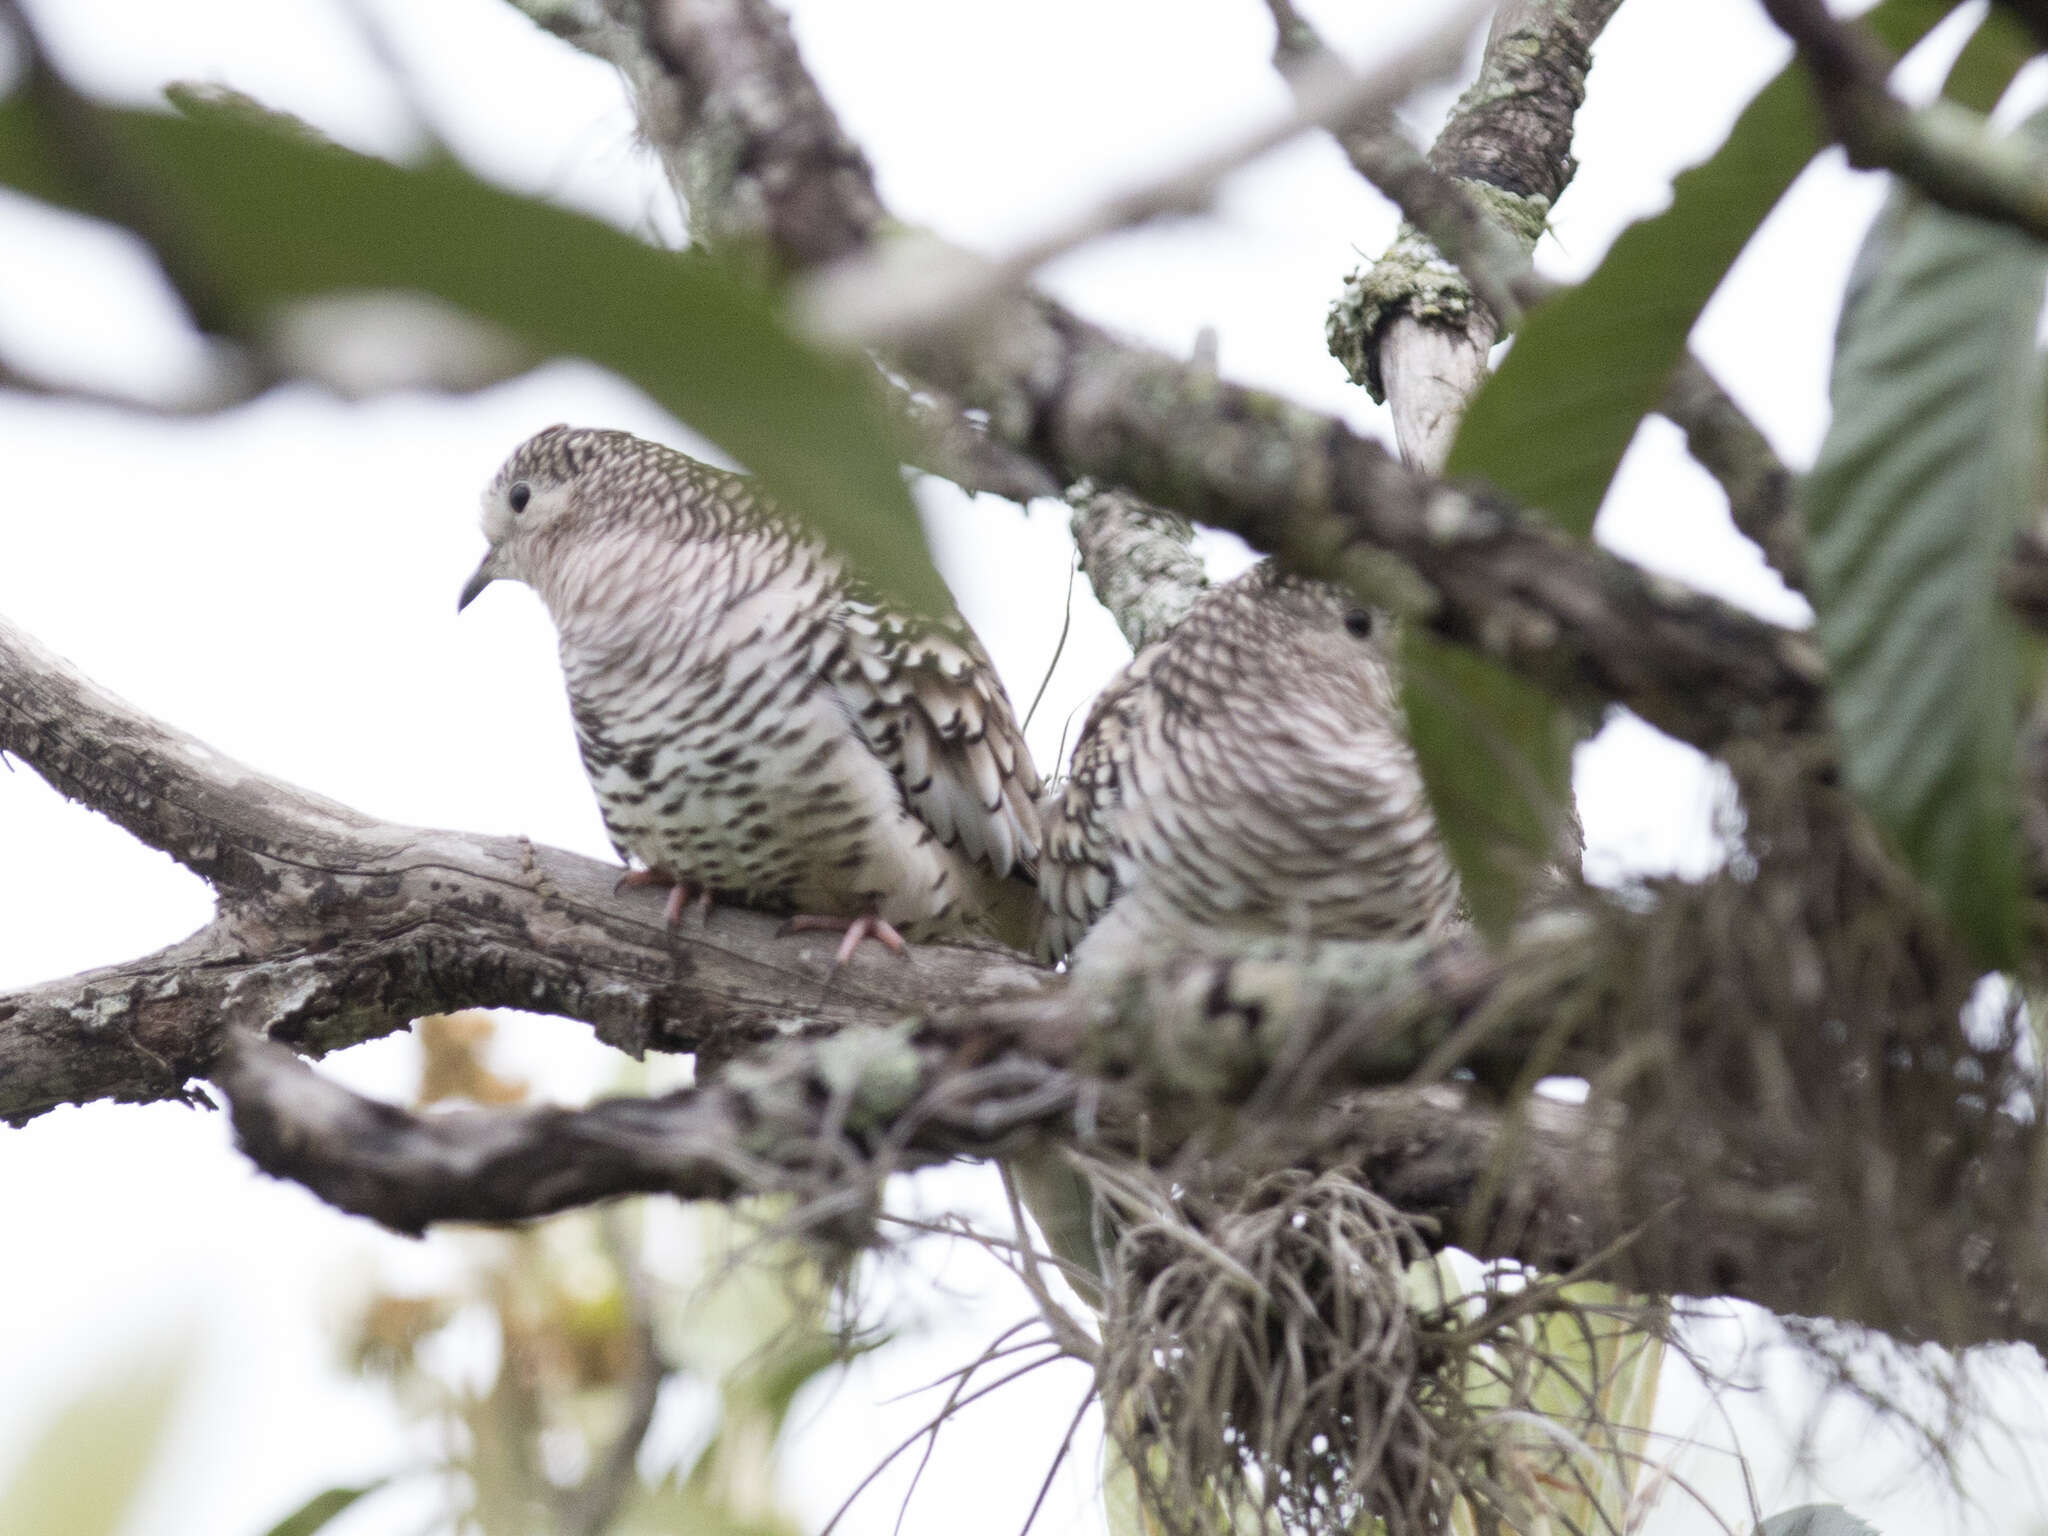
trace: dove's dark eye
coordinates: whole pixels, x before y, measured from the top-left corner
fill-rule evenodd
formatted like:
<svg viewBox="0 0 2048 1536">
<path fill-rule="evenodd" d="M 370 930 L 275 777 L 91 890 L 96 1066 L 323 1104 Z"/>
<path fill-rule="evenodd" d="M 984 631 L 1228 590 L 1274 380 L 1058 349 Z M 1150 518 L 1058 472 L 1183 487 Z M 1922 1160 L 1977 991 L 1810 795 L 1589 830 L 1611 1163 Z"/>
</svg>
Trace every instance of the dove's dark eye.
<svg viewBox="0 0 2048 1536">
<path fill-rule="evenodd" d="M 1370 611 L 1363 608 L 1352 608 L 1344 616 L 1344 626 L 1350 634 L 1362 639 L 1371 637 L 1374 630 L 1374 620 Z"/>
<path fill-rule="evenodd" d="M 512 484 L 508 493 L 508 499 L 511 509 L 515 515 L 524 511 L 530 499 L 531 491 L 529 484 L 523 481 Z"/>
</svg>

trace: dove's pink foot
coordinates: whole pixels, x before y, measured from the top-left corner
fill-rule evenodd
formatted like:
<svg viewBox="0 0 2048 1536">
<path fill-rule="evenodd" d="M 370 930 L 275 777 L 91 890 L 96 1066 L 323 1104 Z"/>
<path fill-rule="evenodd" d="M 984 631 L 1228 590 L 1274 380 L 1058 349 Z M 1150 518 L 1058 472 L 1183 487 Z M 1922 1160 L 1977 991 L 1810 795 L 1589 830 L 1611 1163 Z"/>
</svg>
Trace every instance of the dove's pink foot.
<svg viewBox="0 0 2048 1536">
<path fill-rule="evenodd" d="M 864 940 L 872 939 L 897 955 L 907 955 L 908 946 L 899 931 L 873 913 L 854 918 L 809 915 L 793 917 L 783 927 L 785 933 L 844 930 L 844 938 L 837 951 L 834 962 L 835 968 L 849 960 Z"/>
<path fill-rule="evenodd" d="M 663 872 L 650 869 L 630 870 L 615 884 L 615 893 L 626 889 L 649 886 L 667 886 L 670 892 L 665 908 L 665 924 L 672 931 L 680 926 L 686 911 L 694 907 L 700 914 L 702 921 L 707 927 L 714 899 L 711 890 L 690 879 L 676 879 Z"/>
</svg>

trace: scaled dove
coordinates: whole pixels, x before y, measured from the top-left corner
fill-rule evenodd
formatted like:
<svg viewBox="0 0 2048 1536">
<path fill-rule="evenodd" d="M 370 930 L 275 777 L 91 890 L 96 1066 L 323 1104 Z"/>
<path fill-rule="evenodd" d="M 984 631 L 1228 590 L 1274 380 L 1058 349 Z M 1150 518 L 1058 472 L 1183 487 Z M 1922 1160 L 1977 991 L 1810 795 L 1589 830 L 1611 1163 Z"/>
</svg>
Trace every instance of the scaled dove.
<svg viewBox="0 0 2048 1536">
<path fill-rule="evenodd" d="M 1071 775 L 1047 809 L 1040 887 L 1049 913 L 1043 946 L 1080 970 L 1129 968 L 1175 948 L 1217 951 L 1275 938 L 1376 939 L 1436 933 L 1458 921 L 1459 893 L 1405 731 L 1376 616 L 1333 586 L 1282 574 L 1268 562 L 1204 594 L 1167 638 L 1145 648 L 1095 701 L 1074 752 Z"/>
<path fill-rule="evenodd" d="M 1036 918 L 1039 780 L 994 667 L 965 625 L 913 622 L 880 606 L 815 539 L 770 505 L 749 480 L 623 432 L 555 427 L 520 445 L 484 492 L 482 525 L 491 547 L 461 596 L 464 607 L 493 579 L 523 580 L 539 594 L 554 620 L 581 755 L 615 848 L 647 865 L 646 881 L 672 884 L 671 923 L 688 900 L 720 898 L 846 931 L 842 960 L 867 936 L 899 949 L 903 940 L 983 931 L 1024 943 Z"/>
</svg>

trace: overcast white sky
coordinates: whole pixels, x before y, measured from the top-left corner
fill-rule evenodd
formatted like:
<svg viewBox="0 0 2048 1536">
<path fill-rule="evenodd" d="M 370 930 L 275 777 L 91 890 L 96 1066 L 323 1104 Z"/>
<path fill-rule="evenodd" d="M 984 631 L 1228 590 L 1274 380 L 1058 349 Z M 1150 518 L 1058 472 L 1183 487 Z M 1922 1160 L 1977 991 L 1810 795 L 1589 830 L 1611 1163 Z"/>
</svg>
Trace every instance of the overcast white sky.
<svg viewBox="0 0 2048 1536">
<path fill-rule="evenodd" d="M 617 380 L 570 361 L 469 399 L 390 396 L 359 405 L 297 388 L 213 421 L 167 424 L 92 409 L 0 397 L 0 610 L 116 692 L 233 755 L 383 817 L 517 834 L 609 856 L 572 744 L 547 623 L 528 595 L 501 590 L 456 623 L 453 596 L 477 557 L 476 491 L 513 443 L 554 419 L 623 427 L 688 445 L 686 432 Z M 408 1453 L 380 1396 L 333 1370 L 327 1328 L 371 1274 L 431 1277 L 453 1262 L 447 1243 L 402 1243 L 247 1171 L 212 1114 L 100 1106 L 0 1132 L 6 1258 L 0 1262 L 0 1470 L 58 1398 L 132 1343 L 182 1325 L 198 1330 L 204 1361 L 168 1465 L 129 1536 L 251 1536 L 314 1488 L 383 1472 Z M 993 253 L 1285 105 L 1268 65 L 1271 27 L 1258 0 L 1042 0 L 1028 7 L 941 0 L 800 0 L 791 6 L 806 54 L 901 215 Z M 1127 236 L 1060 262 L 1045 281 L 1093 317 L 1177 352 L 1214 324 L 1227 375 L 1281 390 L 1384 436 L 1387 422 L 1323 351 L 1322 314 L 1344 272 L 1391 237 L 1393 213 L 1318 139 L 1275 153 L 1229 183 L 1212 216 Z M 677 224 L 610 71 L 542 35 L 498 0 L 364 0 L 402 56 L 432 127 L 485 174 L 673 240 Z M 1579 173 L 1540 252 L 1546 271 L 1583 275 L 1627 221 L 1662 204 L 1672 172 L 1704 154 L 1787 51 L 1752 4 L 1629 0 L 1600 44 L 1578 135 Z M 333 0 L 37 0 L 61 63 L 91 89 L 143 102 L 172 78 L 231 83 L 379 154 L 417 146 L 417 121 Z M 19 771 L 0 774 L 0 987 L 122 959 L 185 935 L 210 911 L 202 884 Z M 1695 342 L 1794 462 L 1808 462 L 1824 425 L 1826 348 L 1841 280 L 1878 188 L 1831 157 L 1801 181 L 1706 315 Z M 173 388 L 197 357 L 150 270 L 121 237 L 0 197 L 0 351 L 19 364 L 122 387 Z M 1018 697 L 1029 699 L 1052 654 L 1071 549 L 1060 514 L 926 488 L 940 560 Z M 792 1500 L 819 1523 L 878 1453 L 917 1421 L 918 1405 L 871 1406 L 968 1356 L 1020 1304 L 963 1257 L 945 1275 L 966 1299 L 936 1313 L 929 1334 L 872 1360 L 808 1414 L 790 1456 Z M 1607 544 L 1781 619 L 1804 613 L 1739 537 L 1669 427 L 1643 431 L 1600 520 Z M 1692 753 L 1625 721 L 1582 754 L 1577 783 L 1595 872 L 1703 868 L 1711 784 Z M 904 1528 L 932 1534 L 1021 1519 L 1082 1383 L 1072 1374 L 1021 1385 L 952 1431 Z M 1931 1479 L 1903 1474 L 1899 1446 L 1846 1423 L 1822 1443 L 1821 1485 L 1787 1477 L 1784 1426 L 1805 1411 L 1799 1380 L 1779 1368 L 1769 1391 L 1729 1403 L 1766 1510 L 1828 1493 L 1895 1533 L 1935 1528 L 1948 1516 Z M 1030 735 L 1050 768 L 1067 722 L 1126 654 L 1083 585 L 1070 643 Z M 610 1067 L 578 1025 L 519 1020 L 506 1041 L 507 1065 L 570 1101 L 594 1091 Z M 1962 1531 L 2031 1531 L 2048 1509 L 2020 1454 L 1971 1464 Z M 1366 62 L 1439 8 L 1300 0 L 1333 40 Z M 416 1058 L 403 1038 L 347 1052 L 329 1067 L 376 1092 L 406 1093 Z M 1739 1468 L 1724 1452 L 1699 1451 L 1680 1464 L 1732 1524 L 1744 1520 Z M 1726 1430 L 1674 1366 L 1660 1425 L 1725 1441 Z M 1071 1462 L 1041 1528 L 1089 1528 L 1092 1458 Z M 423 1508 L 392 1498 L 335 1525 L 346 1536 L 418 1531 Z M 953 1170 L 920 1181 L 918 1201 L 987 1203 L 986 1180 Z M 886 1483 L 843 1529 L 887 1531 L 897 1502 Z M 1650 1528 L 1681 1533 L 1715 1526 L 1674 1494 Z M 2042 1383 L 2021 1369 L 1997 1390 L 2038 1421 Z"/>
</svg>

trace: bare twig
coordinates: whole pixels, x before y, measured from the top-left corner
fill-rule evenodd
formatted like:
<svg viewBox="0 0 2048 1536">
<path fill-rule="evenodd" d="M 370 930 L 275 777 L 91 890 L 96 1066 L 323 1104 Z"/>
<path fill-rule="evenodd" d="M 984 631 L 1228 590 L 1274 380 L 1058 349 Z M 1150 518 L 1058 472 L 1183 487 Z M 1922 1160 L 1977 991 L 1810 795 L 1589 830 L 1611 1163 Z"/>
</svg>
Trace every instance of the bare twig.
<svg viewBox="0 0 2048 1536">
<path fill-rule="evenodd" d="M 1889 169 L 1936 202 L 1955 211 L 2011 225 L 2041 239 L 2048 239 L 2048 161 L 2024 138 L 1991 138 L 1982 119 L 1944 100 L 1915 111 L 1890 93 L 1887 82 L 1892 61 L 1863 32 L 1834 18 L 1822 0 L 1763 0 L 1765 11 L 1795 45 L 1813 80 L 1830 129 L 1856 167 Z"/>
<path fill-rule="evenodd" d="M 894 1462 L 922 1440 L 927 1448 L 912 1479 L 911 1490 L 905 1492 L 905 1505 L 934 1449 L 938 1435 L 956 1414 L 1013 1382 L 1062 1357 L 1057 1351 L 1015 1368 L 969 1392 L 967 1387 L 974 1371 L 993 1357 L 986 1353 L 961 1372 L 957 1386 L 940 1410 L 882 1456 L 842 1501 L 822 1529 L 819 1536 L 830 1536 L 861 1496 Z M 903 1511 L 899 1508 L 899 1526 Z"/>
<path fill-rule="evenodd" d="M 223 357 L 202 388 L 183 395 L 153 396 L 92 386 L 27 372 L 0 358 L 0 390 L 63 402 L 131 413 L 167 417 L 201 417 L 228 411 L 257 398 L 274 380 L 267 371 L 255 375 L 239 364 L 242 355 L 238 349 Z"/>
<path fill-rule="evenodd" d="M 1683 430 L 1691 456 L 1724 488 L 1735 528 L 1754 541 L 1787 584 L 1797 590 L 1804 586 L 1803 528 L 1798 515 L 1795 478 L 1762 432 L 1690 351 L 1672 375 L 1660 405 L 1661 412 Z"/>
<path fill-rule="evenodd" d="M 910 247 L 910 261 L 930 259 L 924 281 L 908 282 L 900 248 L 821 274 L 814 282 L 808 309 L 818 330 L 853 344 L 895 345 L 969 321 L 997 296 L 1015 289 L 1040 266 L 1102 236 L 1161 217 L 1201 211 L 1224 179 L 1265 153 L 1314 128 L 1341 130 L 1355 121 L 1381 121 L 1416 90 L 1456 68 L 1462 61 L 1465 39 L 1492 2 L 1465 0 L 1425 37 L 1368 75 L 1341 68 L 1311 71 L 1298 82 L 1296 110 L 1143 185 L 1107 199 L 997 261 L 983 262 L 943 247 Z"/>
</svg>

